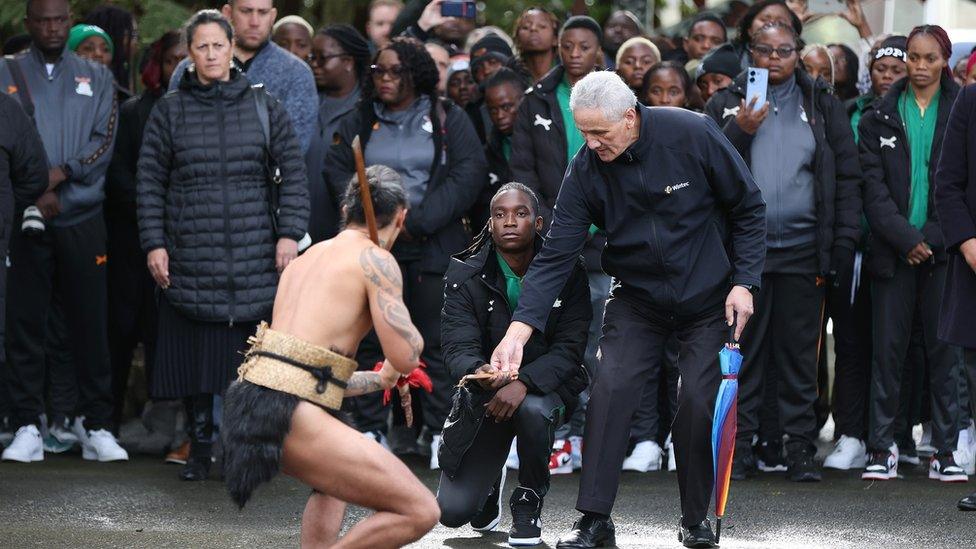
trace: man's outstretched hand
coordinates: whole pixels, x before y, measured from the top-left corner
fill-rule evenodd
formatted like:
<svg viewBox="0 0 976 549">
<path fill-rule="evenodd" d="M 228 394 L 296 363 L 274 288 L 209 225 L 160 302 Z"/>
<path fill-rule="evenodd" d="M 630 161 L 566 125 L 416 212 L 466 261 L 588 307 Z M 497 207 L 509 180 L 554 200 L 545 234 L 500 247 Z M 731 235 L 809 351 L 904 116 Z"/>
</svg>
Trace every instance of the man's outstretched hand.
<svg viewBox="0 0 976 549">
<path fill-rule="evenodd" d="M 515 321 L 510 324 L 505 336 L 499 343 L 492 354 L 490 364 L 496 371 L 506 373 L 517 372 L 521 366 L 523 347 L 532 335 L 533 328 L 525 323 Z"/>
<path fill-rule="evenodd" d="M 731 327 L 735 324 L 734 340 L 738 342 L 745 326 L 750 318 L 753 314 L 754 310 L 752 293 L 744 287 L 734 285 L 727 298 L 725 305 L 725 309 L 727 325 Z"/>
</svg>

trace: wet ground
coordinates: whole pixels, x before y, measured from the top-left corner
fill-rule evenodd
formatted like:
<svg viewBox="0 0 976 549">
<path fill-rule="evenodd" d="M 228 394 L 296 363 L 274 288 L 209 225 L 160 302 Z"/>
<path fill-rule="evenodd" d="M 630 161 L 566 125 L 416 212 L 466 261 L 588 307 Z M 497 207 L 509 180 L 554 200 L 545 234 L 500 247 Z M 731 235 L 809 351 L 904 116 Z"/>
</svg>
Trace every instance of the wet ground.
<svg viewBox="0 0 976 549">
<path fill-rule="evenodd" d="M 308 490 L 291 479 L 281 478 L 259 490 L 244 512 L 237 512 L 218 481 L 188 483 L 177 481 L 178 466 L 164 465 L 160 459 L 140 456 L 127 463 L 107 464 L 85 462 L 77 455 L 48 456 L 44 462 L 28 465 L 0 463 L 0 547 L 21 548 L 132 547 L 297 547 L 300 518 Z M 789 483 L 780 473 L 733 484 L 722 546 L 728 548 L 861 547 L 976 548 L 976 514 L 956 512 L 955 500 L 976 489 L 976 481 L 963 485 L 946 485 L 926 479 L 924 469 L 904 471 L 904 479 L 882 483 L 862 482 L 856 473 L 827 472 L 823 483 L 800 485 Z M 678 515 L 676 477 L 665 472 L 624 474 L 614 514 L 620 547 L 678 547 L 674 531 Z M 544 539 L 551 547 L 577 516 L 573 508 L 579 475 L 555 477 L 544 510 Z M 467 528 L 452 530 L 439 526 L 414 547 L 465 548 L 503 546 L 506 538 L 502 532 L 483 536 Z M 412 460 L 413 470 L 434 490 L 437 476 Z M 364 516 L 364 510 L 352 509 L 347 518 L 347 524 Z M 500 528 L 509 526 L 507 512 Z"/>
</svg>

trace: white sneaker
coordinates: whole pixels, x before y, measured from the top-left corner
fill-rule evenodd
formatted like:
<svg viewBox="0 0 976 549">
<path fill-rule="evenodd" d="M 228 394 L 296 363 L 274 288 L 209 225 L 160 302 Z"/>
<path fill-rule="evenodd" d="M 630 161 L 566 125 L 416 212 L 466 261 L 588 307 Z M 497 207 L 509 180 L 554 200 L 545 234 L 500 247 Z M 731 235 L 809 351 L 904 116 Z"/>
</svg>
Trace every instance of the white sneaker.
<svg viewBox="0 0 976 549">
<path fill-rule="evenodd" d="M 43 437 L 43 441 L 44 451 L 50 453 L 62 453 L 72 449 L 79 443 L 78 436 L 70 429 L 70 425 L 66 420 L 64 424 L 54 423 L 47 429 L 47 433 Z"/>
<path fill-rule="evenodd" d="M 932 437 L 931 422 L 922 423 L 922 434 L 919 442 L 916 447 L 916 451 L 919 457 L 928 458 L 935 454 L 937 450 L 931 443 Z"/>
<path fill-rule="evenodd" d="M 963 469 L 967 475 L 976 474 L 976 459 L 974 459 L 971 436 L 970 431 L 971 427 L 960 431 L 958 437 L 957 448 L 953 453 L 953 458 L 957 466 Z"/>
<path fill-rule="evenodd" d="M 667 448 L 668 456 L 668 472 L 676 472 L 676 458 L 673 444 L 670 433 L 665 443 Z"/>
<path fill-rule="evenodd" d="M 571 443 L 566 439 L 556 439 L 554 443 L 548 464 L 550 475 L 559 475 L 572 474 L 573 470 L 571 452 Z"/>
<path fill-rule="evenodd" d="M 11 444 L 2 452 L 2 461 L 13 461 L 25 463 L 35 462 L 43 460 L 43 444 L 41 435 L 39 429 L 34 424 L 29 424 L 18 429 Z"/>
<path fill-rule="evenodd" d="M 580 470 L 582 467 L 582 452 L 583 438 L 580 436 L 571 436 L 569 438 L 571 445 L 571 451 L 572 465 L 574 470 Z"/>
<path fill-rule="evenodd" d="M 81 445 L 87 444 L 88 434 L 84 426 L 84 422 L 85 416 L 77 416 L 70 426 L 70 430 L 75 436 Z"/>
<path fill-rule="evenodd" d="M 823 467 L 825 468 L 841 470 L 848 470 L 854 468 L 864 468 L 867 462 L 866 453 L 866 446 L 864 442 L 860 440 L 846 435 L 842 435 L 835 445 L 833 452 L 824 460 Z"/>
<path fill-rule="evenodd" d="M 367 431 L 362 434 L 367 438 L 375 441 L 379 444 L 385 449 L 389 451 L 390 449 L 387 438 L 382 432 L 377 430 Z"/>
<path fill-rule="evenodd" d="M 430 469 L 435 470 L 439 469 L 439 459 L 438 454 L 439 450 L 442 440 L 442 435 L 438 434 L 432 436 L 432 439 L 430 447 L 431 451 L 430 462 Z"/>
<path fill-rule="evenodd" d="M 641 472 L 656 471 L 660 470 L 662 461 L 662 451 L 659 445 L 654 441 L 643 441 L 635 445 L 631 454 L 627 456 L 622 465 L 622 470 Z"/>
<path fill-rule="evenodd" d="M 518 455 L 517 450 L 517 438 L 513 438 L 509 453 L 506 462 L 506 467 L 509 469 L 518 470 L 520 464 Z"/>
<path fill-rule="evenodd" d="M 95 430 L 87 432 L 87 439 L 82 445 L 82 457 L 86 460 L 103 462 L 122 461 L 128 461 L 128 452 L 120 446 L 112 433 L 104 429 Z"/>
</svg>

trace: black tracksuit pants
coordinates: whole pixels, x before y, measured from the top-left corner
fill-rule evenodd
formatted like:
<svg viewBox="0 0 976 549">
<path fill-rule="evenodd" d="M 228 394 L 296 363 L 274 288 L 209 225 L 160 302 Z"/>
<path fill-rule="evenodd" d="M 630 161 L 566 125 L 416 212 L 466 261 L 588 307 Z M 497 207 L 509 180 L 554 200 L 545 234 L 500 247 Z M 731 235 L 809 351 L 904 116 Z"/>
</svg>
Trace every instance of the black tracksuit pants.
<svg viewBox="0 0 976 549">
<path fill-rule="evenodd" d="M 842 287 L 830 292 L 828 297 L 830 314 L 833 321 L 833 330 L 835 361 L 832 410 L 835 423 L 835 438 L 845 435 L 864 441 L 867 435 L 867 405 L 870 389 L 869 384 L 871 368 L 871 287 L 867 277 L 863 275 L 852 306 L 850 298 L 850 287 Z"/>
<path fill-rule="evenodd" d="M 531 489 L 543 498 L 549 489 L 550 477 L 548 466 L 555 430 L 565 418 L 565 407 L 561 398 L 555 393 L 544 395 L 528 394 L 510 420 L 498 423 L 489 417 L 485 418 L 471 446 L 464 455 L 453 479 L 442 471 L 437 492 L 437 499 L 441 512 L 440 522 L 448 527 L 457 528 L 467 523 L 482 509 L 491 488 L 498 479 L 505 464 L 513 437 L 517 437 L 517 450 L 519 457 L 519 486 Z"/>
<path fill-rule="evenodd" d="M 28 237 L 17 231 L 12 234 L 7 308 L 8 328 L 8 362 L 12 373 L 11 392 L 15 422 L 19 425 L 38 422 L 38 415 L 44 412 L 45 340 L 54 287 L 59 287 L 69 333 L 69 338 L 79 392 L 78 413 L 86 417 L 85 426 L 91 430 L 112 427 L 111 369 L 108 356 L 107 329 L 107 272 L 106 231 L 103 217 L 100 213 L 70 227 L 57 227 L 49 224 L 43 235 Z"/>
<path fill-rule="evenodd" d="M 743 331 L 741 346 L 744 358 L 739 377 L 738 431 L 737 438 L 741 444 L 749 444 L 760 427 L 760 418 L 767 370 L 775 385 L 775 396 L 779 418 L 778 424 L 764 426 L 763 435 L 777 432 L 779 426 L 790 438 L 788 449 L 814 449 L 817 428 L 814 407 L 817 396 L 818 355 L 825 295 L 823 281 L 813 274 L 764 273 L 761 289 L 755 300 L 754 314 Z M 776 420 L 763 414 L 762 422 L 768 424 Z"/>
<path fill-rule="evenodd" d="M 435 433 L 440 433 L 450 408 L 456 380 L 451 379 L 443 358 L 440 341 L 440 314 L 443 307 L 444 291 L 443 274 L 421 272 L 419 261 L 399 263 L 403 279 L 403 298 L 412 319 L 424 340 L 424 348 L 421 358 L 427 365 L 425 372 L 430 376 L 434 388 L 432 394 L 422 390 L 414 390 L 414 401 L 421 403 L 423 424 Z M 387 428 L 387 415 L 390 410 L 382 405 L 382 392 L 378 392 L 344 400 L 344 409 L 351 412 L 356 427 L 362 432 L 377 430 L 385 433 Z M 360 371 L 371 371 L 376 363 L 384 359 L 376 333 L 371 331 L 361 343 L 356 357 Z"/>
<path fill-rule="evenodd" d="M 660 369 L 668 339 L 675 337 L 678 343 L 678 366 L 682 380 L 678 407 L 672 429 L 681 502 L 682 523 L 687 526 L 700 523 L 706 516 L 713 484 L 713 466 L 711 436 L 715 397 L 722 376 L 717 358 L 728 334 L 721 305 L 698 318 L 681 318 L 667 312 L 655 311 L 636 300 L 615 296 L 608 301 L 604 318 L 603 335 L 600 342 L 601 364 L 593 382 L 586 418 L 582 473 L 576 508 L 582 512 L 610 514 L 615 499 L 630 434 L 630 421 L 640 402 L 642 392 L 651 373 Z"/>
<path fill-rule="evenodd" d="M 114 403 L 113 420 L 116 424 L 120 422 L 135 348 L 140 341 L 144 344 L 146 379 L 152 380 L 152 367 L 155 356 L 156 326 L 158 315 L 155 294 L 156 285 L 148 271 L 145 254 L 139 243 L 138 228 L 132 204 L 132 210 L 119 212 L 107 210 L 106 219 L 108 230 L 108 250 L 111 260 L 108 265 L 108 337 L 110 357 L 112 368 L 112 391 Z M 150 386 L 148 394 L 153 394 Z"/>
<path fill-rule="evenodd" d="M 875 451 L 886 451 L 895 440 L 896 417 L 899 411 L 904 365 L 915 355 L 928 367 L 931 402 L 932 444 L 940 453 L 948 453 L 956 449 L 960 414 L 959 384 L 963 376 L 961 354 L 957 348 L 943 342 L 937 338 L 939 315 L 947 265 L 928 262 L 915 268 L 899 262 L 891 278 L 877 278 L 873 280 L 872 292 L 873 310 L 873 350 L 869 412 L 869 432 L 868 449 Z"/>
</svg>

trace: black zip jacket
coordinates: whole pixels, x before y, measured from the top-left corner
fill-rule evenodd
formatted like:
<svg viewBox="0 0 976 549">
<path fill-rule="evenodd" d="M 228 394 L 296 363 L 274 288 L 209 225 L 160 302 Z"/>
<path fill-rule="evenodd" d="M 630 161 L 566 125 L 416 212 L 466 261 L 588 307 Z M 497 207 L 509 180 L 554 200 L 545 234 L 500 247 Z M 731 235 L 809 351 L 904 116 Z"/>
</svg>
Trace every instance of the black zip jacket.
<svg viewBox="0 0 976 549">
<path fill-rule="evenodd" d="M 507 300 L 504 277 L 498 264 L 493 243 L 487 237 L 484 243 L 474 251 L 454 256 L 446 274 L 445 299 L 441 319 L 441 339 L 445 362 L 453 379 L 458 379 L 489 362 L 491 353 L 504 336 L 511 320 L 512 310 Z M 582 363 L 592 311 L 587 275 L 581 261 L 577 260 L 557 300 L 551 304 L 551 313 L 543 331 L 534 333 L 523 349 L 523 365 L 519 371 L 519 378 L 531 393 L 543 395 L 556 392 L 570 411 L 576 406 L 579 393 L 587 386 L 588 378 Z M 445 426 L 440 466 L 451 476 L 476 435 L 484 417 L 483 408 L 477 409 L 477 403 L 487 402 L 492 393 L 473 383 L 469 388 L 470 400 L 455 397 L 455 408 Z M 542 236 L 536 236 L 537 253 L 542 244 Z"/>
<path fill-rule="evenodd" d="M 538 196 L 547 230 L 552 220 L 552 212 L 567 169 L 567 142 L 564 122 L 556 94 L 556 88 L 563 79 L 565 70 L 562 65 L 557 65 L 536 84 L 528 89 L 518 111 L 512 138 L 512 154 L 510 163 L 513 180 L 525 184 L 534 190 Z M 588 271 L 601 272 L 600 258 L 606 241 L 605 234 L 599 231 L 589 239 L 584 249 L 584 257 Z"/>
<path fill-rule="evenodd" d="M 909 251 L 924 240 L 933 250 L 935 262 L 945 262 L 945 243 L 935 206 L 936 172 L 941 152 L 949 114 L 959 89 L 958 85 L 950 78 L 942 76 L 936 128 L 930 154 L 929 175 L 928 218 L 921 231 L 912 226 L 908 221 L 909 198 L 911 187 L 911 162 L 909 145 L 897 104 L 909 81 L 906 77 L 892 85 L 887 94 L 875 101 L 874 108 L 863 115 L 859 127 L 859 149 L 864 178 L 864 208 L 871 231 L 868 242 L 867 267 L 873 275 L 886 278 L 893 277 L 896 261 L 904 261 Z"/>
<path fill-rule="evenodd" d="M 411 242 L 397 241 L 392 252 L 399 260 L 409 260 L 418 254 L 423 271 L 431 273 L 444 273 L 447 269 L 451 255 L 464 250 L 470 241 L 470 235 L 462 220 L 485 185 L 487 168 L 482 146 L 467 114 L 451 101 L 439 99 L 430 103 L 435 153 L 424 198 L 419 206 L 410 209 L 406 222 L 406 229 L 415 240 Z M 355 171 L 354 159 L 351 147 L 352 139 L 359 134 L 364 153 L 377 120 L 373 102 L 363 97 L 358 108 L 342 118 L 325 159 L 324 177 L 334 199 L 341 200 Z M 341 204 L 335 204 L 337 212 Z"/>
<path fill-rule="evenodd" d="M 145 128 L 153 108 L 160 97 L 146 90 L 141 94 L 127 100 L 121 105 L 117 137 L 113 154 L 106 176 L 106 194 L 105 209 L 109 215 L 136 223 L 136 171 Z"/>
<path fill-rule="evenodd" d="M 48 182 L 48 170 L 47 159 L 43 143 L 38 132 L 17 99 L 0 93 L 0 120 L 4 121 L 0 128 L 0 242 L 6 242 L 10 234 L 14 220 L 24 208 L 36 201 L 46 190 Z M 0 311 L 1 318 L 4 311 Z"/>
<path fill-rule="evenodd" d="M 731 284 L 760 285 L 765 253 L 765 203 L 746 165 L 712 120 L 684 109 L 638 106 L 640 133 L 638 140 L 615 160 L 605 164 L 592 150 L 584 149 L 575 158 L 562 185 L 547 240 L 526 275 L 518 309 L 512 319 L 543 330 L 554 301 L 571 272 L 586 239 L 590 223 L 606 229 L 607 244 L 602 256 L 603 269 L 619 281 L 614 296 L 630 295 L 652 308 L 685 318 L 714 313 L 715 307 L 721 307 Z"/>
<path fill-rule="evenodd" d="M 846 265 L 836 265 L 840 257 L 852 257 L 860 237 L 860 219 L 862 211 L 861 184 L 861 171 L 858 159 L 858 153 L 848 115 L 844 106 L 830 91 L 829 85 L 822 79 L 813 80 L 805 71 L 797 70 L 795 76 L 803 97 L 803 109 L 807 115 L 816 145 L 813 168 L 817 189 L 815 194 L 817 221 L 817 251 L 820 274 L 825 275 Z M 753 136 L 743 131 L 736 123 L 735 116 L 745 95 L 746 74 L 744 71 L 729 87 L 716 93 L 706 105 L 705 112 L 718 124 L 748 165 L 752 166 L 751 149 Z"/>
<path fill-rule="evenodd" d="M 257 112 L 255 93 L 268 93 L 264 88 L 252 88 L 246 77 L 233 69 L 231 81 L 203 85 L 192 72 L 183 77 L 178 89 L 159 98 L 147 124 L 137 170 L 137 210 L 141 243 L 145 252 L 164 247 L 169 255 L 170 286 L 163 294 L 180 313 L 198 320 L 218 322 L 251 321 L 270 318 L 279 276 L 275 264 L 275 248 L 278 238 L 300 240 L 307 230 L 309 210 L 308 191 L 303 153 L 284 106 L 268 94 L 270 150 L 280 169 L 278 235 L 272 229 L 264 134 Z"/>
</svg>

